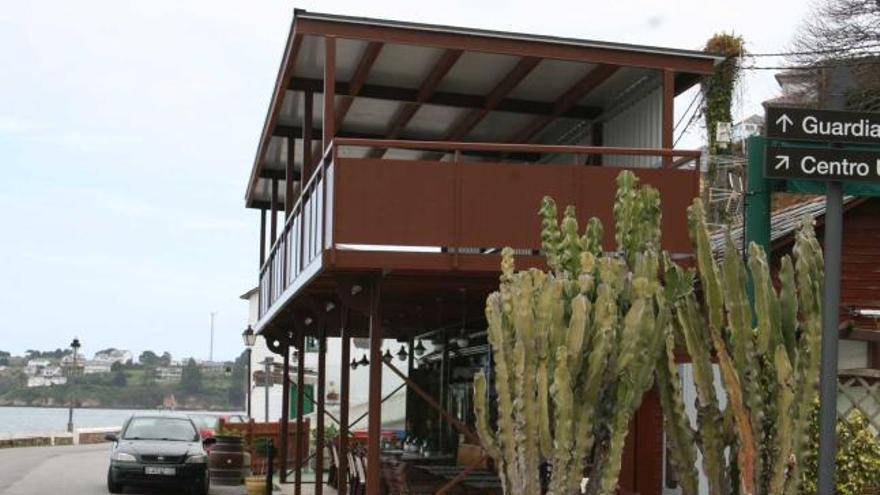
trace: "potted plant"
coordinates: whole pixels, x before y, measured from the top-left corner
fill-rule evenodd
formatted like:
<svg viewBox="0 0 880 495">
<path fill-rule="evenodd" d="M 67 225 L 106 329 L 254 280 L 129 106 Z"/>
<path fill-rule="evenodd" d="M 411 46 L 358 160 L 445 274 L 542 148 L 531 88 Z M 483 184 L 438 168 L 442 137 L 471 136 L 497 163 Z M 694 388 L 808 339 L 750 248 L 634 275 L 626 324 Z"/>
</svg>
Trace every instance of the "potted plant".
<svg viewBox="0 0 880 495">
<path fill-rule="evenodd" d="M 339 435 L 339 431 L 335 425 L 332 424 L 325 427 L 324 432 L 324 436 L 323 468 L 326 473 L 331 467 L 332 458 L 332 453 L 330 450 L 330 443 Z M 317 446 L 317 429 L 312 429 L 310 433 L 311 444 Z M 317 466 L 316 456 L 313 456 L 310 462 L 310 466 L 312 470 L 315 470 Z"/>
<path fill-rule="evenodd" d="M 245 477 L 245 486 L 248 495 L 263 495 L 266 491 L 267 472 L 269 467 L 267 454 L 270 446 L 269 439 L 265 437 L 254 438 L 249 447 L 252 459 L 251 467 L 252 469 L 252 475 Z M 272 447 L 273 458 L 277 450 L 273 444 Z"/>
</svg>

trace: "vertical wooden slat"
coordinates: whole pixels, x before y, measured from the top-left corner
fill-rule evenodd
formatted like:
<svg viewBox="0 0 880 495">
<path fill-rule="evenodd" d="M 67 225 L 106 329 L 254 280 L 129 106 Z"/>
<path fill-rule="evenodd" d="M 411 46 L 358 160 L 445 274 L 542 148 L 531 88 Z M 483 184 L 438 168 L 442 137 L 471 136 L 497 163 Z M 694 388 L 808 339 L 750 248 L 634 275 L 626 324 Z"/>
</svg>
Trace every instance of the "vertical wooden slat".
<svg viewBox="0 0 880 495">
<path fill-rule="evenodd" d="M 382 356 L 382 336 L 381 317 L 379 305 L 381 294 L 381 283 L 377 280 L 372 283 L 370 294 L 369 339 L 370 345 L 368 423 L 366 495 L 380 495 L 380 449 L 381 427 L 381 394 L 383 363 Z"/>
</svg>

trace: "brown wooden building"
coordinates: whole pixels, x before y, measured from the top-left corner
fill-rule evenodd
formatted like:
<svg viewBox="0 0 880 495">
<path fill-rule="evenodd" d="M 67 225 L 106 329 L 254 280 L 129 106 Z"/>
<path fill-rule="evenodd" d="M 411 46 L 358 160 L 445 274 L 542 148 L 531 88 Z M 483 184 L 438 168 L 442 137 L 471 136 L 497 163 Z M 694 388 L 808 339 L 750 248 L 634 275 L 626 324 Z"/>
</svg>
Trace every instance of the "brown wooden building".
<svg viewBox="0 0 880 495">
<path fill-rule="evenodd" d="M 367 494 L 380 493 L 379 452 L 382 368 L 407 376 L 382 358 L 385 338 L 408 343 L 411 357 L 413 339 L 438 334 L 448 340 L 450 330 L 465 325 L 479 327 L 484 298 L 497 284 L 501 247 L 515 247 L 520 268 L 541 265 L 538 208 L 541 197 L 550 194 L 561 204 L 575 205 L 582 220 L 597 215 L 607 226 L 606 248 L 613 248 L 611 213 L 616 177 L 622 167 L 634 168 L 643 182 L 657 186 L 663 197 L 663 247 L 681 258 L 692 255 L 686 231 L 685 208 L 698 193 L 698 174 L 688 164 L 700 160 L 698 151 L 673 150 L 674 98 L 706 76 L 722 58 L 694 51 L 311 13 L 296 10 L 246 191 L 246 207 L 260 209 L 259 319 L 256 329 L 289 366 L 289 345 L 302 349 L 305 337 L 316 337 L 324 350 L 330 337 L 340 339 L 343 364 L 350 361 L 349 340 L 357 337 L 370 339 L 369 426 L 367 444 Z M 656 398 L 650 396 L 635 422 L 625 460 L 621 486 L 644 495 L 660 493 L 662 472 L 662 430 Z M 466 420 L 449 408 L 450 352 L 442 354 L 439 393 L 431 395 L 417 381 L 404 378 L 411 392 L 466 436 L 471 434 Z M 339 423 L 348 425 L 348 366 L 341 370 Z M 320 353 L 317 397 L 324 397 L 325 361 Z M 323 400 L 318 400 L 317 430 L 324 428 Z M 346 463 L 347 435 L 342 434 L 339 462 Z M 469 341 L 479 346 L 479 331 Z M 463 313 L 477 320 L 462 323 Z M 294 478 L 299 491 L 299 469 Z"/>
</svg>

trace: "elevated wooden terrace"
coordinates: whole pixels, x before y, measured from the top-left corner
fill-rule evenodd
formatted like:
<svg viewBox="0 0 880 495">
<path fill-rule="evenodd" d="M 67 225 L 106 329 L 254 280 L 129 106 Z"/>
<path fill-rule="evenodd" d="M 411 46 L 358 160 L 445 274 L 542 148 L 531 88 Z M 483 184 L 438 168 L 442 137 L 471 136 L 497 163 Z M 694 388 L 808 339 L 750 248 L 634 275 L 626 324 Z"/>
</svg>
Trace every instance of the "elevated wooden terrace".
<svg viewBox="0 0 880 495">
<path fill-rule="evenodd" d="M 681 258 L 690 255 L 684 210 L 698 191 L 699 151 L 674 150 L 674 98 L 712 71 L 722 57 L 695 51 L 312 13 L 296 10 L 246 191 L 246 206 L 261 210 L 258 331 L 289 366 L 290 345 L 303 350 L 306 336 L 316 337 L 323 351 L 329 337 L 341 337 L 342 363 L 348 363 L 351 337 L 369 337 L 370 378 L 366 494 L 378 495 L 382 369 L 393 368 L 416 395 L 468 438 L 474 438 L 469 425 L 449 413 L 449 352 L 443 351 L 439 398 L 425 392 L 409 375 L 381 358 L 384 338 L 409 342 L 433 332 L 443 333 L 457 323 L 479 326 L 484 298 L 497 284 L 500 248 L 515 247 L 519 268 L 541 266 L 538 209 L 542 196 L 552 195 L 561 206 L 576 205 L 580 221 L 599 216 L 606 228 L 605 249 L 613 249 L 611 211 L 617 174 L 626 167 L 660 190 L 663 200 L 663 247 Z M 643 494 L 660 493 L 662 433 L 655 407 L 640 414 L 624 464 L 622 486 Z M 340 462 L 348 462 L 348 366 L 341 367 Z M 325 359 L 320 352 L 318 370 L 318 455 L 322 455 Z M 295 493 L 301 491 L 301 471 L 295 470 Z M 462 323 L 461 314 L 477 315 L 474 321 Z M 284 410 L 290 399 L 285 385 Z"/>
</svg>

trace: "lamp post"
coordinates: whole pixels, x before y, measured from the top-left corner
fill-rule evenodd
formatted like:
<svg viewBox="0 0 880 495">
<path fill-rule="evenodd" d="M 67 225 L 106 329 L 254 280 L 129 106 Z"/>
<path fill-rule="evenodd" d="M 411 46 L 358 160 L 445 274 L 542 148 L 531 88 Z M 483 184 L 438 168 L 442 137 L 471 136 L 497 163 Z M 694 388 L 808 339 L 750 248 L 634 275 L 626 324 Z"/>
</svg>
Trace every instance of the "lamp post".
<svg viewBox="0 0 880 495">
<path fill-rule="evenodd" d="M 247 366 L 246 385 L 247 415 L 249 419 L 251 416 L 251 385 L 252 377 L 251 375 L 252 371 L 251 367 L 252 349 L 256 341 L 256 335 L 250 324 L 242 334 L 247 353 Z"/>
<path fill-rule="evenodd" d="M 269 395 L 272 382 L 271 372 L 274 361 L 271 357 L 267 356 L 262 363 L 264 366 L 264 373 L 265 407 L 265 422 L 269 423 Z"/>
<path fill-rule="evenodd" d="M 71 371 L 68 376 L 71 396 L 67 429 L 68 432 L 73 433 L 74 426 L 73 421 L 73 411 L 76 401 L 76 396 L 74 382 L 73 384 L 77 368 L 77 358 L 78 350 L 81 346 L 80 341 L 75 336 L 70 345 L 73 352 L 73 358 Z"/>
</svg>

